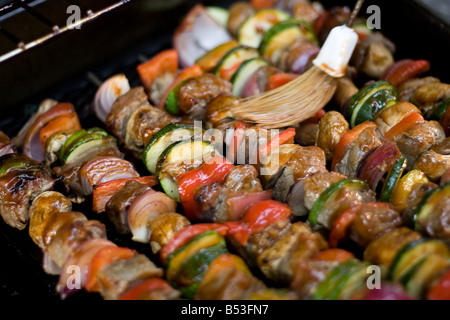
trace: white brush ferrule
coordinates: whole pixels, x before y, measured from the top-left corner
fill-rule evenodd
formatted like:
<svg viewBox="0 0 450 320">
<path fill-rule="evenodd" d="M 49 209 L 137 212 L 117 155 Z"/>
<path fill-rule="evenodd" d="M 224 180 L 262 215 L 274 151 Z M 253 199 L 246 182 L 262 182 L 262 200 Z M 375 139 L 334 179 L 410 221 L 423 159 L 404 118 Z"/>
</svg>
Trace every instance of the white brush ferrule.
<svg viewBox="0 0 450 320">
<path fill-rule="evenodd" d="M 345 73 L 346 68 L 352 55 L 358 40 L 358 35 L 353 29 L 344 25 L 332 29 L 321 49 L 317 57 L 313 62 L 314 65 L 334 78 L 342 77 Z"/>
</svg>

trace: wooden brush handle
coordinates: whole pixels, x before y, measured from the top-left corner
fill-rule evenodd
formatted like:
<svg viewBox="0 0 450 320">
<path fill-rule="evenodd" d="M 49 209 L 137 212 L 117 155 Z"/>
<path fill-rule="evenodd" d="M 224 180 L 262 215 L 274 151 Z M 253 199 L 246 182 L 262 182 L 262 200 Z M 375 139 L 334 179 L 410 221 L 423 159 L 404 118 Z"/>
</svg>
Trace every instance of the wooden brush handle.
<svg viewBox="0 0 450 320">
<path fill-rule="evenodd" d="M 346 25 L 349 27 L 353 27 L 352 26 L 360 11 L 365 0 L 358 0 L 358 1 L 355 6 L 353 10 L 349 20 Z"/>
</svg>

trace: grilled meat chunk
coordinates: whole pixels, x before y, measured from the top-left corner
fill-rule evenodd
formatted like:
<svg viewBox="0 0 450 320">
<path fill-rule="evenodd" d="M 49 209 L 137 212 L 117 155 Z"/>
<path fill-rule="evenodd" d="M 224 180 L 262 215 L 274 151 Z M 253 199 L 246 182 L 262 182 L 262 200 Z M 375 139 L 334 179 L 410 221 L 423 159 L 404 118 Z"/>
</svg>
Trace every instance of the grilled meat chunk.
<svg viewBox="0 0 450 320">
<path fill-rule="evenodd" d="M 85 215 L 79 212 L 62 212 L 52 216 L 46 226 L 43 234 L 44 246 L 46 246 L 44 253 L 44 268 L 47 273 L 54 274 L 59 274 L 64 264 L 67 259 L 77 247 L 81 245 L 84 241 L 95 238 L 106 238 L 106 228 L 102 223 L 96 220 L 88 220 Z"/>
<path fill-rule="evenodd" d="M 280 283 L 290 283 L 294 272 L 291 268 L 291 259 L 295 260 L 302 259 L 307 259 L 320 251 L 328 247 L 327 243 L 320 234 L 312 231 L 307 224 L 300 222 L 296 222 L 290 226 L 289 230 L 282 235 L 273 245 L 266 249 L 257 256 L 257 264 L 265 276 Z"/>
<path fill-rule="evenodd" d="M 428 150 L 421 154 L 417 160 L 414 165 L 414 169 L 418 169 L 425 173 L 429 179 L 437 183 L 445 173 L 450 167 L 450 155 L 448 154 L 446 155 L 440 154 L 432 150 Z"/>
<path fill-rule="evenodd" d="M 146 191 L 152 189 L 147 186 L 136 181 L 128 181 L 123 188 L 113 196 L 110 199 L 107 203 L 105 208 L 108 218 L 114 225 L 117 231 L 121 234 L 127 234 L 131 232 L 128 225 L 127 216 L 128 210 L 135 199 Z"/>
<path fill-rule="evenodd" d="M 167 125 L 175 121 L 176 119 L 158 108 L 148 105 L 142 105 L 132 113 L 126 125 L 125 142 L 125 146 L 128 150 L 132 151 L 136 158 L 141 159 L 142 157 L 142 153 L 146 144 L 154 134 Z"/>
<path fill-rule="evenodd" d="M 207 103 L 221 94 L 231 93 L 232 86 L 230 82 L 208 73 L 188 80 L 181 85 L 179 94 L 180 98 L 179 102 L 181 110 L 187 115 L 189 119 L 194 120 L 202 121 L 205 115 Z"/>
<path fill-rule="evenodd" d="M 343 158 L 340 162 L 336 164 L 335 171 L 343 174 L 349 177 L 357 177 L 357 170 L 359 165 L 363 159 L 369 152 L 382 144 L 381 141 L 382 136 L 376 127 L 370 127 L 363 130 L 359 135 L 351 144 L 348 148 Z"/>
<path fill-rule="evenodd" d="M 319 122 L 319 126 L 316 141 L 316 145 L 324 150 L 326 157 L 326 161 L 331 161 L 333 157 L 336 148 L 342 136 L 349 128 L 349 124 L 341 113 L 334 111 L 329 112 L 325 113 Z"/>
<path fill-rule="evenodd" d="M 7 224 L 20 230 L 24 229 L 29 219 L 29 206 L 32 200 L 41 193 L 52 189 L 55 182 L 52 176 L 50 169 L 43 164 L 33 160 L 23 155 L 13 154 L 8 154 L 0 157 L 0 169 L 2 172 L 0 175 L 0 214 Z"/>
<path fill-rule="evenodd" d="M 137 254 L 129 259 L 122 259 L 112 262 L 103 268 L 98 272 L 97 277 L 100 287 L 100 292 L 103 297 L 108 300 L 115 300 L 131 286 L 137 281 L 141 279 L 155 277 L 163 277 L 163 270 L 157 267 L 143 254 Z"/>
<path fill-rule="evenodd" d="M 400 151 L 404 154 L 407 159 L 407 170 L 411 170 L 413 168 L 414 164 L 421 154 L 428 149 L 434 144 L 444 139 L 445 139 L 445 134 L 440 124 L 435 121 L 426 121 L 418 124 L 394 138 Z"/>
<path fill-rule="evenodd" d="M 227 175 L 225 179 L 222 183 L 218 182 L 203 186 L 196 192 L 195 199 L 202 209 L 203 215 L 206 220 L 210 220 L 218 222 L 222 222 L 239 219 L 239 217 L 234 217 L 235 213 L 231 211 L 229 199 L 239 195 L 242 196 L 255 193 L 256 194 L 262 193 L 263 189 L 258 177 L 258 173 L 254 166 L 250 165 L 237 165 Z"/>
<path fill-rule="evenodd" d="M 404 227 L 400 227 L 389 231 L 381 236 L 373 240 L 366 248 L 364 252 L 364 259 L 373 263 L 377 265 L 389 266 L 397 253 L 404 245 L 420 238 L 422 238 L 420 234 L 408 228 Z"/>
<path fill-rule="evenodd" d="M 133 113 L 141 106 L 145 105 L 149 105 L 148 98 L 145 92 L 143 87 L 137 87 L 132 89 L 117 99 L 112 106 L 111 111 L 106 120 L 106 126 L 109 132 L 110 132 L 117 138 L 122 142 L 125 142 L 126 132 L 128 121 Z"/>
<path fill-rule="evenodd" d="M 429 117 L 437 106 L 438 106 L 446 99 L 450 97 L 450 85 L 448 84 L 437 82 L 434 82 L 422 85 L 415 90 L 411 98 L 411 102 L 419 108 L 423 113 L 425 117 Z"/>
<path fill-rule="evenodd" d="M 53 191 L 47 191 L 42 193 L 33 200 L 29 209 L 30 220 L 29 225 L 29 234 L 33 241 L 43 250 L 45 249 L 44 240 L 43 238 L 45 229 L 47 224 L 53 216 L 61 212 L 72 212 L 72 202 L 61 193 Z"/>
<path fill-rule="evenodd" d="M 313 146 L 308 147 L 301 147 L 296 149 L 285 165 L 282 173 L 275 184 L 273 194 L 273 198 L 282 202 L 286 202 L 289 194 L 294 184 L 314 173 L 322 171 L 326 171 L 326 164 L 325 153 L 321 148 Z"/>
<path fill-rule="evenodd" d="M 150 245 L 154 254 L 155 254 L 166 244 L 179 232 L 191 224 L 187 218 L 182 215 L 172 212 L 174 213 L 165 213 L 158 216 L 149 222 L 149 227 L 152 231 L 150 238 Z"/>
<path fill-rule="evenodd" d="M 415 78 L 409 79 L 399 86 L 398 90 L 399 94 L 399 97 L 398 101 L 411 101 L 411 99 L 416 89 L 423 85 L 431 83 L 440 82 L 439 79 L 432 77 L 428 76 L 430 77 L 419 78 Z"/>
<path fill-rule="evenodd" d="M 351 239 L 357 243 L 360 247 L 365 247 L 373 240 L 385 232 L 398 227 L 402 225 L 402 220 L 400 214 L 389 205 L 380 205 L 378 202 L 376 206 L 371 203 L 366 203 L 359 206 L 351 229 Z"/>
<path fill-rule="evenodd" d="M 319 197 L 321 193 L 325 191 L 329 187 L 333 184 L 337 182 L 346 178 L 345 176 L 336 172 L 332 172 L 322 171 L 311 175 L 307 177 L 304 181 L 303 187 L 304 193 L 304 204 L 307 209 L 311 210 L 314 204 Z"/>
</svg>

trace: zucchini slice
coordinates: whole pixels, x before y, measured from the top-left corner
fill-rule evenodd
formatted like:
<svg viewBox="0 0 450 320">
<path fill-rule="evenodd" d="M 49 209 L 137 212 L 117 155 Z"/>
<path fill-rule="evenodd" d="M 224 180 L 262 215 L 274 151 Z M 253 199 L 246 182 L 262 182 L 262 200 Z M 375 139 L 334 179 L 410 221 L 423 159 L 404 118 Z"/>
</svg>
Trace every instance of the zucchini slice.
<svg viewBox="0 0 450 320">
<path fill-rule="evenodd" d="M 262 39 L 267 30 L 282 21 L 287 20 L 291 17 L 288 14 L 280 10 L 274 9 L 264 9 L 258 11 L 249 17 L 243 22 L 239 28 L 237 37 L 240 44 L 248 46 L 255 48 L 259 47 Z"/>
<path fill-rule="evenodd" d="M 436 239 L 430 239 L 423 238 L 410 242 L 398 251 L 389 269 L 388 276 L 390 280 L 398 281 L 405 278 L 408 274 L 408 272 L 412 270 L 420 260 L 432 254 L 436 254 L 446 259 L 450 258 L 450 254 L 449 250 L 444 242 Z"/>
<path fill-rule="evenodd" d="M 440 272 L 446 269 L 450 266 L 450 263 L 448 259 L 435 254 L 432 254 L 420 260 L 414 267 L 413 270 L 408 278 L 404 283 L 407 292 L 417 299 L 421 299 L 426 290 L 428 284 L 432 282 L 435 276 L 440 274 Z"/>
<path fill-rule="evenodd" d="M 61 163 L 64 164 L 73 160 L 85 153 L 93 148 L 102 147 L 106 147 L 110 145 L 116 145 L 116 141 L 112 136 L 106 135 L 102 132 L 98 132 L 94 131 L 96 132 L 87 133 L 76 139 L 69 144 L 66 148 L 60 159 Z"/>
<path fill-rule="evenodd" d="M 297 19 L 289 19 L 276 24 L 265 33 L 262 39 L 259 47 L 259 51 L 261 55 L 269 59 L 273 64 L 277 64 L 283 50 L 299 38 L 306 38 L 318 45 L 318 41 L 314 31 L 308 23 Z"/>
<path fill-rule="evenodd" d="M 387 81 L 377 81 L 366 86 L 358 92 L 349 100 L 347 109 L 346 110 L 347 117 L 352 128 L 359 124 L 368 120 L 373 121 L 381 110 L 387 106 L 392 101 L 397 101 L 398 92 L 396 87 Z"/>
<path fill-rule="evenodd" d="M 355 259 L 350 259 L 340 264 L 331 270 L 323 281 L 319 285 L 314 295 L 313 296 L 313 300 L 332 300 L 337 299 L 342 290 L 358 266 L 358 261 Z"/>
<path fill-rule="evenodd" d="M 216 67 L 214 72 L 216 76 L 222 77 L 223 79 L 230 80 L 232 76 L 240 66 L 243 62 L 250 59 L 259 57 L 258 51 L 256 49 L 245 46 L 239 46 L 232 49 L 227 53 L 224 56 L 219 62 Z"/>
<path fill-rule="evenodd" d="M 208 6 L 205 8 L 208 15 L 210 15 L 213 20 L 222 27 L 226 29 L 229 17 L 229 11 L 226 9 L 221 7 L 215 6 Z"/>
<path fill-rule="evenodd" d="M 212 229 L 203 233 L 191 240 L 183 246 L 179 248 L 168 257 L 164 264 L 166 271 L 167 280 L 179 289 L 184 289 L 183 294 L 192 297 L 204 273 L 211 262 L 220 255 L 226 252 L 226 243 L 224 237 Z"/>
<path fill-rule="evenodd" d="M 345 179 L 337 182 L 333 184 L 320 194 L 319 198 L 315 202 L 309 213 L 308 220 L 309 224 L 313 227 L 315 227 L 320 224 L 320 220 L 319 215 L 321 214 L 322 210 L 328 202 L 332 200 L 337 193 L 337 191 L 343 187 L 347 187 L 354 188 L 358 190 L 363 190 L 368 189 L 368 185 L 364 181 L 355 179 Z"/>
<path fill-rule="evenodd" d="M 147 168 L 150 173 L 155 174 L 156 170 L 156 166 L 159 158 L 161 154 L 168 146 L 177 141 L 183 140 L 187 140 L 193 136 L 194 136 L 195 127 L 191 124 L 183 123 L 173 123 L 166 126 L 157 132 L 151 139 L 147 145 L 144 151 L 143 156 L 143 161 Z"/>
<path fill-rule="evenodd" d="M 210 142 L 201 140 L 184 140 L 175 142 L 168 146 L 161 154 L 158 160 L 157 165 L 156 173 L 163 189 L 166 194 L 180 203 L 178 188 L 178 183 L 175 176 L 173 177 L 168 173 L 164 171 L 164 166 L 172 164 L 174 165 L 181 164 L 183 162 L 190 162 L 195 159 L 199 160 L 200 158 L 202 163 L 206 161 L 211 157 L 215 155 L 217 151 L 213 145 Z"/>
<path fill-rule="evenodd" d="M 270 64 L 266 60 L 259 58 L 255 58 L 244 61 L 239 68 L 233 75 L 231 79 L 231 82 L 233 86 L 232 90 L 232 94 L 237 97 L 241 97 L 244 88 L 247 82 L 258 69 L 264 66 L 268 66 Z"/>
<path fill-rule="evenodd" d="M 81 129 L 70 136 L 65 142 L 61 148 L 59 152 L 59 159 L 61 160 L 64 156 L 66 149 L 76 140 L 87 134 L 87 131 L 83 129 Z"/>
<path fill-rule="evenodd" d="M 164 104 L 164 107 L 166 111 L 173 115 L 179 115 L 180 113 L 179 99 L 180 97 L 180 90 L 181 86 L 185 84 L 189 79 L 184 81 L 183 81 L 176 85 L 169 93 L 166 98 L 166 100 Z"/>
<path fill-rule="evenodd" d="M 450 98 L 448 98 L 442 102 L 439 106 L 435 108 L 429 120 L 433 120 L 440 121 L 442 117 L 443 117 L 447 110 L 450 106 Z"/>
<path fill-rule="evenodd" d="M 388 176 L 383 186 L 380 197 L 380 202 L 390 202 L 392 194 L 406 167 L 407 163 L 405 156 L 403 156 L 397 159 L 388 175 Z"/>
<path fill-rule="evenodd" d="M 450 182 L 447 182 L 442 185 L 428 192 L 421 200 L 413 212 L 412 216 L 415 230 L 420 232 L 423 231 L 421 222 L 426 220 L 434 210 L 434 206 L 443 199 L 450 196 Z"/>
<path fill-rule="evenodd" d="M 222 44 L 210 51 L 209 51 L 195 61 L 195 63 L 201 67 L 205 72 L 214 72 L 217 65 L 229 51 L 237 47 L 238 47 L 238 43 L 234 40 Z"/>
</svg>

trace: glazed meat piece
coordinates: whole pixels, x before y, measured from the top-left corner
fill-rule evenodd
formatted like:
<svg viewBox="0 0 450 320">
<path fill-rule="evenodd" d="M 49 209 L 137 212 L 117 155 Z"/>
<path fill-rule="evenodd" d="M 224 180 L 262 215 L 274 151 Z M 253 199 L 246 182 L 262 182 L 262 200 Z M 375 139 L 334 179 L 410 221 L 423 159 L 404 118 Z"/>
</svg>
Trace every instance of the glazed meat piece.
<svg viewBox="0 0 450 320">
<path fill-rule="evenodd" d="M 324 150 L 326 157 L 326 161 L 331 161 L 333 157 L 336 148 L 342 136 L 349 128 L 349 124 L 341 113 L 335 111 L 331 111 L 324 114 L 320 120 L 319 123 L 318 133 L 316 141 L 316 145 Z"/>
<path fill-rule="evenodd" d="M 0 157 L 0 168 L 2 172 L 0 176 L 0 214 L 5 222 L 9 225 L 20 230 L 24 229 L 29 219 L 29 214 L 28 210 L 32 200 L 41 193 L 52 189 L 55 182 L 53 178 L 50 169 L 43 164 L 33 160 L 23 155 L 13 154 L 8 154 Z"/>
<path fill-rule="evenodd" d="M 435 121 L 428 121 L 417 124 L 407 131 L 401 134 L 394 139 L 398 147 L 407 159 L 407 170 L 411 170 L 413 168 L 414 164 L 421 154 L 428 149 L 434 144 L 445 138 L 445 134 L 440 124 Z"/>
<path fill-rule="evenodd" d="M 142 159 L 142 153 L 146 144 L 154 134 L 167 125 L 175 121 L 176 119 L 158 108 L 148 105 L 143 105 L 136 109 L 130 117 L 126 126 L 125 141 L 125 147 L 132 152 L 138 159 Z"/>
<path fill-rule="evenodd" d="M 47 191 L 42 193 L 33 200 L 29 209 L 30 220 L 29 225 L 29 234 L 32 239 L 42 250 L 45 249 L 43 235 L 45 228 L 47 224 L 53 216 L 61 212 L 68 212 L 72 211 L 72 202 L 61 193 L 53 191 Z"/>
<path fill-rule="evenodd" d="M 230 6 L 229 11 L 229 18 L 227 24 L 227 28 L 232 36 L 237 36 L 238 29 L 245 20 L 256 11 L 251 4 L 247 2 L 235 2 Z"/>
<path fill-rule="evenodd" d="M 128 181 L 122 189 L 113 196 L 109 200 L 106 205 L 106 213 L 109 219 L 115 226 L 117 231 L 121 234 L 127 234 L 131 232 L 128 226 L 127 217 L 128 210 L 134 200 L 146 191 L 151 189 L 150 187 L 135 181 Z"/>
<path fill-rule="evenodd" d="M 445 173 L 450 167 L 450 154 L 445 155 L 437 153 L 433 150 L 429 150 L 424 152 L 423 152 L 417 160 L 414 165 L 414 169 L 418 169 L 425 173 L 429 179 L 437 183 Z"/>
<path fill-rule="evenodd" d="M 308 147 L 301 147 L 295 150 L 295 151 L 284 166 L 283 170 L 274 187 L 274 193 L 273 198 L 282 202 L 286 202 L 290 191 L 294 184 L 314 173 L 322 171 L 326 171 L 326 164 L 325 153 L 321 148 L 313 146 Z"/>
<path fill-rule="evenodd" d="M 254 166 L 250 165 L 238 165 L 233 168 L 222 183 L 218 182 L 203 186 L 198 190 L 195 196 L 195 199 L 202 209 L 203 215 L 206 219 L 218 222 L 222 222 L 226 221 L 235 220 L 234 214 L 231 210 L 229 199 L 236 196 L 244 196 L 250 194 L 260 194 L 263 190 L 260 180 L 258 178 L 258 173 Z"/>
<path fill-rule="evenodd" d="M 148 97 L 145 92 L 143 87 L 137 87 L 132 89 L 117 99 L 112 106 L 111 111 L 106 120 L 106 124 L 107 130 L 113 134 L 117 138 L 122 142 L 125 142 L 127 123 L 131 116 L 140 106 L 149 104 Z"/>
<path fill-rule="evenodd" d="M 446 99 L 450 97 L 450 85 L 445 83 L 435 82 L 422 85 L 415 90 L 411 98 L 411 102 L 417 106 L 423 113 L 425 117 L 429 117 L 437 106 L 438 106 Z"/>
<path fill-rule="evenodd" d="M 335 171 L 343 174 L 349 177 L 357 177 L 357 170 L 359 165 L 366 155 L 372 150 L 381 145 L 381 135 L 377 128 L 373 127 L 370 127 L 363 130 L 355 141 L 353 141 L 346 151 L 345 155 L 341 161 L 335 165 Z"/>
<path fill-rule="evenodd" d="M 302 146 L 314 146 L 316 143 L 317 135 L 319 131 L 319 124 L 307 120 L 302 122 L 296 128 L 295 142 Z"/>
<path fill-rule="evenodd" d="M 205 120 L 208 126 L 216 127 L 222 123 L 229 117 L 231 120 L 232 114 L 230 110 L 232 106 L 236 106 L 239 102 L 239 98 L 236 97 L 229 94 L 223 94 L 213 99 L 208 103 L 206 107 Z"/>
<path fill-rule="evenodd" d="M 394 126 L 398 123 L 404 118 L 410 114 L 414 112 L 421 113 L 421 112 L 417 107 L 412 104 L 408 102 L 403 101 L 395 104 L 391 106 L 382 109 L 378 116 L 376 117 L 375 121 L 381 133 L 384 135 Z"/>
<path fill-rule="evenodd" d="M 374 32 L 369 35 L 363 40 L 358 42 L 351 60 L 351 64 L 356 67 L 356 69 L 372 79 L 381 77 L 390 65 L 394 63 L 393 54 L 396 46 L 379 32 Z"/>
<path fill-rule="evenodd" d="M 421 230 L 423 230 L 426 235 L 432 238 L 442 239 L 448 244 L 450 244 L 450 198 L 447 196 L 442 199 L 435 204 L 431 212 L 426 218 L 422 219 L 418 222 Z"/>
<path fill-rule="evenodd" d="M 244 299 L 250 294 L 256 291 L 266 289 L 265 285 L 258 279 L 252 275 L 243 261 L 240 257 L 230 254 L 223 254 L 214 260 L 210 265 L 207 272 L 204 275 L 196 293 L 195 299 L 202 300 L 240 300 Z"/>
<path fill-rule="evenodd" d="M 398 101 L 410 101 L 416 89 L 423 85 L 436 82 L 440 82 L 439 79 L 432 77 L 425 77 L 423 78 L 413 78 L 406 81 L 402 84 L 400 85 L 398 89 L 399 97 Z"/>
<path fill-rule="evenodd" d="M 122 259 L 112 262 L 103 268 L 98 272 L 97 277 L 100 287 L 100 292 L 104 299 L 111 300 L 115 300 L 123 293 L 136 281 L 142 279 L 156 277 L 163 277 L 163 270 L 159 268 L 144 255 L 142 254 L 137 254 L 129 259 Z"/>
<path fill-rule="evenodd" d="M 351 239 L 356 242 L 359 246 L 364 247 L 368 245 L 373 240 L 385 232 L 398 227 L 402 225 L 402 220 L 400 214 L 392 208 L 389 204 L 379 203 L 365 203 L 358 207 L 351 229 Z"/>
<path fill-rule="evenodd" d="M 421 238 L 420 234 L 408 228 L 404 227 L 399 228 L 391 230 L 374 240 L 368 245 L 364 252 L 364 260 L 370 261 L 372 263 L 383 266 L 389 266 L 397 253 L 404 245 L 413 241 Z"/>
<path fill-rule="evenodd" d="M 320 194 L 333 184 L 337 182 L 346 178 L 345 176 L 339 173 L 335 172 L 331 172 L 323 171 L 311 175 L 304 180 L 303 188 L 304 192 L 304 206 L 310 211 Z"/>
<path fill-rule="evenodd" d="M 332 200 L 328 201 L 323 208 L 317 219 L 319 225 L 323 227 L 328 230 L 332 228 L 337 220 L 344 211 L 352 207 L 365 203 L 372 202 L 376 201 L 375 197 L 375 193 L 370 190 L 364 190 L 362 191 L 353 189 L 346 186 L 344 186 L 337 190 Z"/>
<path fill-rule="evenodd" d="M 181 85 L 179 94 L 180 98 L 179 102 L 181 110 L 188 115 L 189 119 L 203 121 L 205 114 L 205 108 L 208 102 L 221 94 L 230 93 L 232 88 L 231 83 L 225 80 L 210 74 L 205 74 L 188 80 Z"/>
<path fill-rule="evenodd" d="M 258 178 L 258 173 L 253 165 L 238 165 L 233 168 L 228 174 L 223 184 L 223 188 L 232 192 L 242 193 L 249 192 L 257 192 L 263 190 L 260 182 Z"/>
<path fill-rule="evenodd" d="M 249 265 L 250 266 L 255 266 L 255 263 L 258 256 L 267 249 L 270 248 L 290 230 L 292 225 L 290 220 L 280 220 L 268 226 L 265 230 L 254 234 L 250 236 L 247 246 L 245 247 L 236 246 L 237 250 L 238 250 L 240 255 L 243 256 Z"/>
<path fill-rule="evenodd" d="M 191 224 L 189 220 L 185 217 L 177 213 L 163 213 L 149 222 L 149 227 L 152 231 L 150 238 L 150 245 L 154 254 L 155 254 L 177 234 L 182 230 Z"/>
<path fill-rule="evenodd" d="M 408 196 L 407 205 L 402 214 L 402 217 L 405 224 L 412 223 L 412 216 L 415 209 L 422 199 L 424 195 L 438 186 L 432 182 L 426 182 L 424 183 L 417 183 L 412 187 L 411 191 Z"/>
<path fill-rule="evenodd" d="M 43 235 L 45 249 L 44 254 L 44 268 L 47 273 L 52 274 L 59 274 L 64 263 L 74 250 L 85 241 L 94 238 L 106 238 L 106 230 L 104 225 L 100 222 L 96 220 L 87 220 L 86 216 L 79 212 L 61 212 L 52 217 L 45 228 Z"/>
<path fill-rule="evenodd" d="M 305 21 L 311 24 L 312 24 L 316 21 L 320 14 L 323 9 L 320 4 L 319 6 L 317 2 L 313 4 L 308 1 L 302 1 L 296 0 L 294 1 L 290 0 L 287 2 L 292 3 L 296 3 L 295 4 L 292 11 L 293 12 L 293 16 L 297 19 Z M 281 2 L 285 2 L 287 1 L 279 1 L 279 3 Z"/>
<path fill-rule="evenodd" d="M 288 231 L 281 237 L 270 247 L 266 249 L 257 256 L 257 264 L 265 276 L 280 283 L 290 283 L 292 279 L 294 270 L 290 269 L 290 260 L 307 259 L 320 251 L 328 247 L 327 243 L 319 233 L 312 232 L 310 228 L 303 222 L 298 222 L 291 225 Z"/>
<path fill-rule="evenodd" d="M 296 261 L 291 263 L 291 268 L 293 271 L 293 279 L 290 285 L 291 288 L 295 290 L 302 300 L 310 300 L 313 296 L 316 291 L 318 286 L 326 277 L 331 270 L 340 263 L 336 261 L 317 261 L 309 259 L 299 259 Z"/>
</svg>

